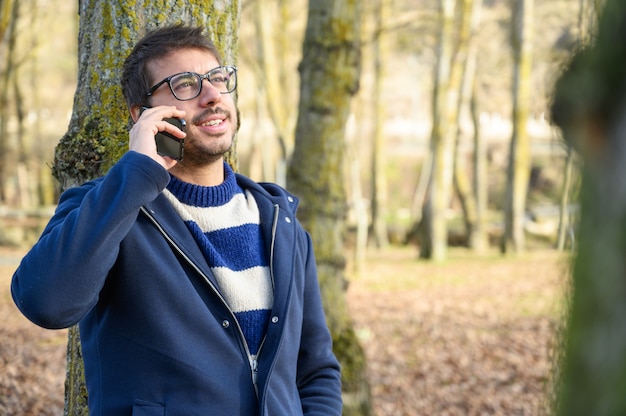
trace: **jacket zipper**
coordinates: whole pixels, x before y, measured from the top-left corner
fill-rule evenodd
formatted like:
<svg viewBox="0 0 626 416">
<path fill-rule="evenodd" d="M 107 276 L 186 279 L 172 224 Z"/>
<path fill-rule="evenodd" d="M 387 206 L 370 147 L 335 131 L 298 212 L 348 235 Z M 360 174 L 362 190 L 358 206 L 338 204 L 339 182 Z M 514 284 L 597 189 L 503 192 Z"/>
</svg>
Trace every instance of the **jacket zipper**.
<svg viewBox="0 0 626 416">
<path fill-rule="evenodd" d="M 278 222 L 279 208 L 278 204 L 274 204 L 274 216 L 273 220 L 271 237 L 269 267 L 273 293 L 275 290 L 274 270 L 273 267 L 274 251 L 276 235 L 276 231 Z M 255 391 L 258 399 L 259 395 L 257 380 L 258 372 L 258 358 L 263 347 L 266 339 L 266 334 L 265 334 L 260 344 L 256 356 L 253 358 L 248 352 L 250 359 L 250 364 L 252 372 L 252 378 Z"/>
<path fill-rule="evenodd" d="M 242 340 L 245 351 L 248 358 L 251 371 L 251 376 L 255 393 L 258 400 L 259 396 L 257 381 L 258 371 L 258 362 L 257 358 L 265 341 L 265 335 L 254 358 L 251 354 L 246 340 L 240 325 L 233 312 L 226 301 L 221 294 L 206 275 L 178 246 L 165 231 L 151 213 L 144 207 L 140 207 L 141 211 L 147 216 L 169 243 L 186 262 L 193 267 L 196 272 L 199 273 L 211 289 L 218 297 L 229 312 L 236 325 L 241 340 Z M 275 203 L 274 218 L 272 228 L 272 237 L 270 249 L 270 274 L 273 290 L 274 288 L 274 279 L 273 264 L 274 248 L 279 208 Z"/>
</svg>

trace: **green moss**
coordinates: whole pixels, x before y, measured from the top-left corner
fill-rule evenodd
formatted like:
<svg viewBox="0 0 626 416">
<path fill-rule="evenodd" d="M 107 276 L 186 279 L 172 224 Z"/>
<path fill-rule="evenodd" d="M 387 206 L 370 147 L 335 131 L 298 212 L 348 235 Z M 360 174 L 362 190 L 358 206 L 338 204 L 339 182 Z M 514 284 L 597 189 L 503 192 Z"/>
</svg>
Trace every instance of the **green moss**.
<svg viewBox="0 0 626 416">
<path fill-rule="evenodd" d="M 66 415 L 85 416 L 89 415 L 88 408 L 88 396 L 84 374 L 84 365 L 82 357 L 82 350 L 79 335 L 78 326 L 74 326 L 69 329 L 68 336 L 68 359 L 68 370 L 65 385 L 66 392 L 70 393 L 66 395 L 66 399 L 70 399 L 66 403 Z"/>
<path fill-rule="evenodd" d="M 94 113 L 85 118 L 80 127 L 69 131 L 60 141 L 56 149 L 53 167 L 53 174 L 65 188 L 76 185 L 103 175 L 119 158 L 127 150 L 128 134 L 127 125 L 118 120 L 127 120 L 127 116 L 120 114 L 119 109 L 109 109 L 104 112 L 94 109 Z"/>
<path fill-rule="evenodd" d="M 372 414 L 370 394 L 369 386 L 364 376 L 366 373 L 366 361 L 365 354 L 359 343 L 357 336 L 351 328 L 349 328 L 333 335 L 333 346 L 335 354 L 341 363 L 342 375 L 342 389 L 344 397 L 344 403 L 343 416 L 361 415 L 360 416 Z"/>
</svg>

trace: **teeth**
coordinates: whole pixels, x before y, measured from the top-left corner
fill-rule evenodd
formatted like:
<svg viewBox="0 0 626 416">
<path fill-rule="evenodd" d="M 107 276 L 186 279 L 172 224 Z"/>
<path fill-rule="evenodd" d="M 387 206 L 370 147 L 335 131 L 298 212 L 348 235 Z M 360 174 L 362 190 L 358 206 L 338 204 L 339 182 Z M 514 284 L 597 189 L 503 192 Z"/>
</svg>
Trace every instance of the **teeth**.
<svg viewBox="0 0 626 416">
<path fill-rule="evenodd" d="M 222 123 L 222 120 L 216 119 L 214 120 L 212 120 L 202 124 L 204 125 L 202 126 L 214 126 L 218 125 Z"/>
</svg>

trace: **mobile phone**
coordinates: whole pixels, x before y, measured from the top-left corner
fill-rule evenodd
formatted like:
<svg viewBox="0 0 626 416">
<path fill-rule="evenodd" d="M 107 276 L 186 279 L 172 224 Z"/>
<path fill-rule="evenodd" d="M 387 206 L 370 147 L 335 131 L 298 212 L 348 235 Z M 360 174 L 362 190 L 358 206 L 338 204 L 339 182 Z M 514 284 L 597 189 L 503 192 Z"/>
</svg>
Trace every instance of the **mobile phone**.
<svg viewBox="0 0 626 416">
<path fill-rule="evenodd" d="M 167 156 L 173 159 L 180 161 L 183 159 L 184 151 L 184 140 L 176 137 L 165 131 L 160 131 L 155 136 L 156 145 L 158 155 Z M 185 133 L 186 123 L 184 119 L 172 118 L 165 118 L 163 120 L 175 126 Z M 142 112 L 150 107 L 142 106 Z"/>
<path fill-rule="evenodd" d="M 155 136 L 156 145 L 157 149 L 157 153 L 163 156 L 167 156 L 173 159 L 180 161 L 183 159 L 184 151 L 184 139 L 178 138 L 165 131 L 160 131 Z M 177 127 L 184 132 L 185 130 L 186 124 L 184 119 L 172 118 L 166 118 L 163 120 Z"/>
</svg>

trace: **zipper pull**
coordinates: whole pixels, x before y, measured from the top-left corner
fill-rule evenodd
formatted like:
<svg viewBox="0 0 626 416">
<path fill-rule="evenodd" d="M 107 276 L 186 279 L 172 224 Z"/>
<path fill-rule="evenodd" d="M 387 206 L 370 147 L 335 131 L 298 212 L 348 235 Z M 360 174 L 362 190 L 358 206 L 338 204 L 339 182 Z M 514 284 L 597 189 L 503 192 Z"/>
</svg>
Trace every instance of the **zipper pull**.
<svg viewBox="0 0 626 416">
<path fill-rule="evenodd" d="M 250 364 L 251 368 L 253 385 L 254 385 L 256 390 L 257 384 L 258 366 L 258 362 L 256 358 L 257 357 L 251 357 Z"/>
</svg>

